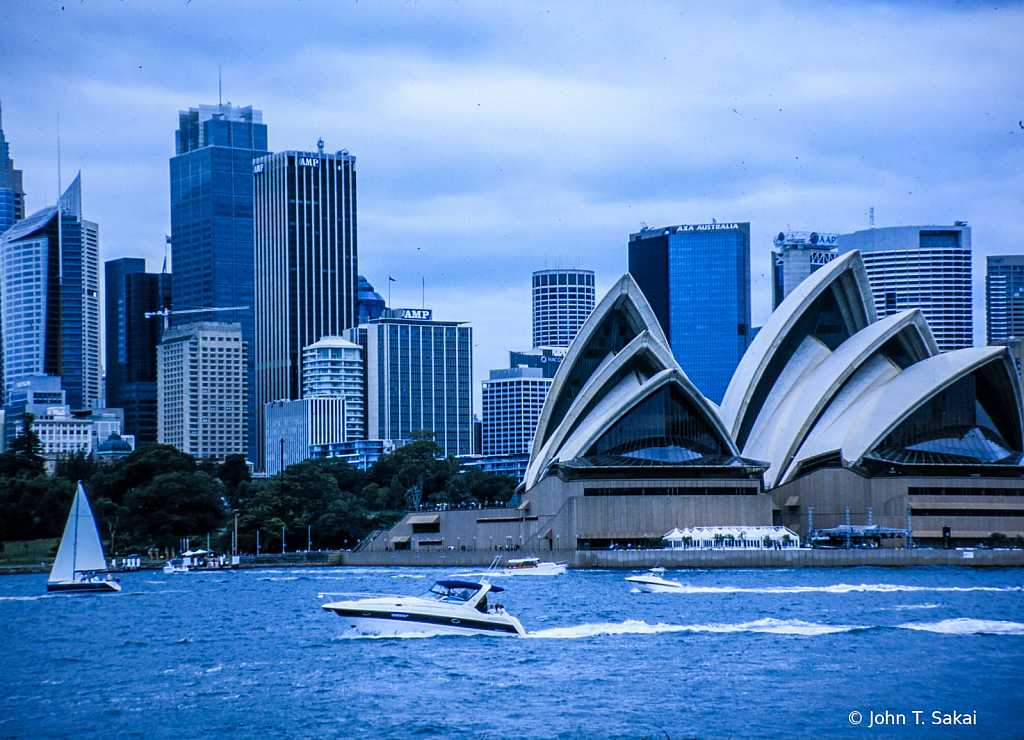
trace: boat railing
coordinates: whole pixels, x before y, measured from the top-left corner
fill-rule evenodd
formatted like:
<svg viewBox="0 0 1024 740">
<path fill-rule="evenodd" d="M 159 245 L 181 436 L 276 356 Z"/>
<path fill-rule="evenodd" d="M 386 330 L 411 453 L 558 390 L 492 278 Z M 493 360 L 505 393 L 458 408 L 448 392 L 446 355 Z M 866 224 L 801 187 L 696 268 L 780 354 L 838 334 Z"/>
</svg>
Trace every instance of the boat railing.
<svg viewBox="0 0 1024 740">
<path fill-rule="evenodd" d="M 392 594 L 377 592 L 322 592 L 317 594 L 319 599 L 329 599 L 337 601 L 351 601 L 374 598 L 396 598 L 401 596 L 391 593 Z"/>
</svg>

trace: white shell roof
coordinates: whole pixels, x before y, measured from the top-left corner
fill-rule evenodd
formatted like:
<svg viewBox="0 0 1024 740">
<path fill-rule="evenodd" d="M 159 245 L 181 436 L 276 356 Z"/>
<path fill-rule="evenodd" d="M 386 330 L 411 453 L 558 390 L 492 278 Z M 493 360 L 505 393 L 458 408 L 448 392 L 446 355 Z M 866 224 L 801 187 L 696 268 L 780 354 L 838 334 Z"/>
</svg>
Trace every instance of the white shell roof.
<svg viewBox="0 0 1024 740">
<path fill-rule="evenodd" d="M 738 434 L 748 413 L 759 413 L 760 409 L 748 408 L 757 387 L 776 352 L 814 301 L 827 290 L 834 287 L 847 303 L 849 311 L 847 318 L 859 330 L 876 321 L 873 298 L 865 269 L 859 253 L 855 251 L 841 256 L 819 269 L 798 285 L 774 312 L 752 341 L 736 369 L 721 404 L 721 418 L 735 439 Z"/>
</svg>

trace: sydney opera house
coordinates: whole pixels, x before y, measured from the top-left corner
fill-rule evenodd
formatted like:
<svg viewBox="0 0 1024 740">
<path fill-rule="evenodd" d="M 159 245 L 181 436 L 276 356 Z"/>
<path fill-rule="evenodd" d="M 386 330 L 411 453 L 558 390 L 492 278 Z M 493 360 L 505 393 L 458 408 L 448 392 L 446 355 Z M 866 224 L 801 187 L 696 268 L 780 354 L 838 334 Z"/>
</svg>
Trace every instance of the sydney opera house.
<svg viewBox="0 0 1024 740">
<path fill-rule="evenodd" d="M 851 251 L 815 272 L 787 297 L 748 346 L 719 408 L 702 396 L 676 362 L 661 327 L 636 282 L 627 274 L 601 300 L 570 347 L 552 384 L 538 425 L 518 509 L 412 514 L 392 530 L 385 546 L 414 549 L 443 545 L 479 549 L 515 544 L 533 551 L 641 546 L 678 527 L 783 525 L 803 535 L 845 524 L 874 526 L 880 531 L 911 532 L 916 545 L 972 544 L 1024 533 L 1024 432 L 1019 378 L 1005 347 L 979 347 L 940 353 L 928 324 L 917 309 L 878 319 L 861 256 Z M 906 538 L 881 540 L 882 546 L 902 546 Z"/>
</svg>

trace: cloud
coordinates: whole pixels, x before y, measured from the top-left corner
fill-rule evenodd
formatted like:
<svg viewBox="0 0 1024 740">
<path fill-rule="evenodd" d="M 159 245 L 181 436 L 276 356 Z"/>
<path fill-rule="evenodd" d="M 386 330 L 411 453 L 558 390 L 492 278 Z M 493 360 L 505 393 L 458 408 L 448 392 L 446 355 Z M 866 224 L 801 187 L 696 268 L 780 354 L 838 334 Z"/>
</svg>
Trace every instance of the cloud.
<svg viewBox="0 0 1024 740">
<path fill-rule="evenodd" d="M 847 231 L 867 226 L 867 209 L 874 205 L 878 225 L 970 221 L 974 229 L 976 302 L 981 301 L 984 254 L 1018 251 L 1024 223 L 1024 81 L 1024 9 L 1019 2 L 965 8 L 951 2 L 655 2 L 628 7 L 618 2 L 377 2 L 194 0 L 189 4 L 19 3 L 5 9 L 8 29 L 2 50 L 4 129 L 35 209 L 56 197 L 56 119 L 59 108 L 64 173 L 82 168 L 86 213 L 101 224 L 103 259 L 142 254 L 158 267 L 169 222 L 168 164 L 179 110 L 217 100 L 220 66 L 225 100 L 262 109 L 272 149 L 312 149 L 320 136 L 331 150 L 346 148 L 358 157 L 360 268 L 380 289 L 392 274 L 406 287 L 425 281 L 438 318 L 473 322 L 477 381 L 529 342 L 529 273 L 560 262 L 596 270 L 600 291 L 624 272 L 627 236 L 646 221 L 650 226 L 732 220 L 751 221 L 754 324 L 763 323 L 770 309 L 769 256 L 771 237 L 783 228 Z M 975 341 L 983 341 L 983 304 L 978 304 Z"/>
</svg>

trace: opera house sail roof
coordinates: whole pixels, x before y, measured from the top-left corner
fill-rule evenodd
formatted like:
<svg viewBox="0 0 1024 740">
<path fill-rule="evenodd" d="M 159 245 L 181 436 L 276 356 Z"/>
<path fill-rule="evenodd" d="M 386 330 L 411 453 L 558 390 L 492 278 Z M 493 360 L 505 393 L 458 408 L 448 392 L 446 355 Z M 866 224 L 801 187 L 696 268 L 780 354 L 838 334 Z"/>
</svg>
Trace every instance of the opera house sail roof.
<svg viewBox="0 0 1024 740">
<path fill-rule="evenodd" d="M 600 302 L 565 355 L 542 412 L 524 485 L 528 490 L 555 469 L 647 467 L 661 468 L 749 466 L 764 471 L 764 487 L 773 488 L 821 467 L 856 467 L 868 473 L 907 465 L 1021 472 L 1024 443 L 1019 379 L 1004 347 L 980 347 L 940 353 L 930 327 L 916 308 L 879 319 L 859 252 L 849 252 L 816 271 L 783 301 L 753 340 L 733 376 L 720 408 L 702 396 L 674 359 L 665 336 L 642 292 L 629 275 L 623 276 Z"/>
</svg>

